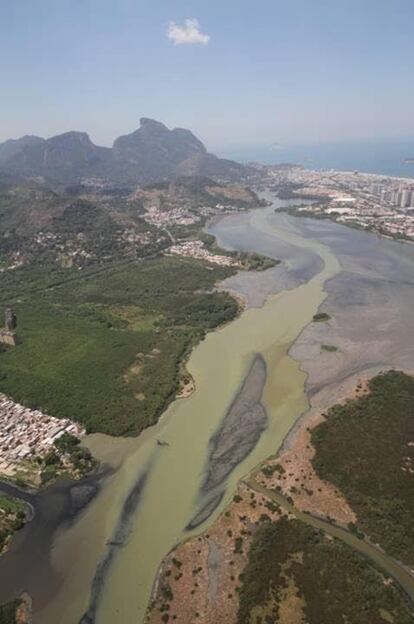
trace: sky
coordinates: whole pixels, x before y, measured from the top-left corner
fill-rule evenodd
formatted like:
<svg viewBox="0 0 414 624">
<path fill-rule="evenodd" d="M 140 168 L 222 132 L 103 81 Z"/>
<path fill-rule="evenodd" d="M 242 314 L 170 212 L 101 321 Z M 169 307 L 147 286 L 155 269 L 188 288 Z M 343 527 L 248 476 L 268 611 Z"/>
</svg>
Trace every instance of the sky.
<svg viewBox="0 0 414 624">
<path fill-rule="evenodd" d="M 190 127 L 212 150 L 241 145 L 280 145 L 309 142 L 323 142 L 382 137 L 414 137 L 414 0 L 159 0 L 0 0 L 0 141 L 30 133 L 46 137 L 73 129 L 87 131 L 95 144 L 110 145 L 116 137 L 136 129 L 142 116 L 158 119 L 170 127 Z"/>
</svg>

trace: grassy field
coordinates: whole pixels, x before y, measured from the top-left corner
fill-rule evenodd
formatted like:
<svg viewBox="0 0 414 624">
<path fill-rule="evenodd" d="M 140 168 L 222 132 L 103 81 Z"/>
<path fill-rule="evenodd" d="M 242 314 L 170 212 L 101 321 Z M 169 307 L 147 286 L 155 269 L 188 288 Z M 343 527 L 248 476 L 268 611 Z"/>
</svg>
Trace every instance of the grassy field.
<svg viewBox="0 0 414 624">
<path fill-rule="evenodd" d="M 238 624 L 263 624 L 281 622 L 306 622 L 310 624 L 384 624 L 388 622 L 396 624 L 409 624 L 413 622 L 414 612 L 407 599 L 390 579 L 386 580 L 383 575 L 347 546 L 336 540 L 331 539 L 298 520 L 282 517 L 277 523 L 265 522 L 256 530 L 249 553 L 248 563 L 241 576 Z"/>
<path fill-rule="evenodd" d="M 321 478 L 331 482 L 343 492 L 358 518 L 358 526 L 373 542 L 378 543 L 391 555 L 412 566 L 414 562 L 414 491 L 413 487 L 414 467 L 414 378 L 401 372 L 390 371 L 373 379 L 369 382 L 370 394 L 331 408 L 327 414 L 327 420 L 312 431 L 312 442 L 316 450 L 313 465 Z"/>
<path fill-rule="evenodd" d="M 7 514 L 13 514 L 17 515 L 24 510 L 24 505 L 18 500 L 2 494 L 0 494 L 0 509 L 2 513 Z"/>
<path fill-rule="evenodd" d="M 204 262 L 182 258 L 163 257 L 142 262 L 114 265 L 104 269 L 62 270 L 49 267 L 10 271 L 0 275 L 1 305 L 12 303 L 18 318 L 19 346 L 0 352 L 0 391 L 31 407 L 37 407 L 55 416 L 72 418 L 85 424 L 88 431 L 98 431 L 116 435 L 135 435 L 157 419 L 177 390 L 180 364 L 189 351 L 208 331 L 235 317 L 238 310 L 236 301 L 225 293 L 210 292 L 215 283 L 231 274 L 232 270 L 225 267 L 211 267 Z"/>
</svg>

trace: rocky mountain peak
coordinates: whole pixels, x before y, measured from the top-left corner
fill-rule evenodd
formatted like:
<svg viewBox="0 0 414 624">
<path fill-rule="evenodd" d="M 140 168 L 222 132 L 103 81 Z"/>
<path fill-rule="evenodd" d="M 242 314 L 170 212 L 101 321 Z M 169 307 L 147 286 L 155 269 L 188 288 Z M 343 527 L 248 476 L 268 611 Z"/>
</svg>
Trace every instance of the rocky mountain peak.
<svg viewBox="0 0 414 624">
<path fill-rule="evenodd" d="M 150 118 L 145 117 L 141 117 L 140 120 L 140 130 L 149 131 L 156 131 L 169 132 L 169 131 L 166 125 L 161 122 L 158 121 Z"/>
<path fill-rule="evenodd" d="M 48 145 L 53 146 L 58 146 L 65 147 L 69 149 L 78 147 L 89 148 L 94 148 L 95 146 L 92 142 L 89 136 L 86 132 L 76 131 L 69 131 L 59 135 L 54 136 L 47 140 Z"/>
<path fill-rule="evenodd" d="M 71 131 L 46 139 L 26 136 L 16 141 L 7 141 L 0 145 L 0 175 L 24 177 L 40 176 L 54 187 L 66 186 L 77 183 L 84 178 L 93 177 L 114 184 L 131 187 L 141 184 L 161 181 L 172 180 L 180 175 L 207 175 L 219 180 L 237 180 L 247 174 L 247 168 L 237 163 L 220 159 L 208 153 L 202 142 L 189 130 L 182 128 L 169 129 L 165 124 L 150 118 L 144 117 L 140 121 L 140 127 L 131 133 L 121 136 L 115 140 L 112 148 L 101 147 L 94 144 L 86 132 Z"/>
</svg>

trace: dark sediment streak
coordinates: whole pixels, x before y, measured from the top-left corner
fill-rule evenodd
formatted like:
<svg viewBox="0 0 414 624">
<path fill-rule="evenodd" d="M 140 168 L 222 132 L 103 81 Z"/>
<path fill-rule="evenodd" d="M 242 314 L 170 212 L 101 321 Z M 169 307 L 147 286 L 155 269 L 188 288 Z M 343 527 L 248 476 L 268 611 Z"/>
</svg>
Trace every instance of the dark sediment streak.
<svg viewBox="0 0 414 624">
<path fill-rule="evenodd" d="M 104 588 L 107 575 L 116 554 L 117 549 L 124 546 L 131 530 L 130 521 L 134 515 L 140 502 L 142 495 L 155 458 L 153 455 L 146 468 L 139 476 L 134 486 L 130 492 L 122 508 L 122 511 L 117 526 L 111 539 L 107 544 L 107 552 L 97 567 L 95 575 L 92 583 L 90 601 L 88 610 L 81 618 L 79 624 L 94 624 L 96 621 L 96 615 L 101 595 Z"/>
<path fill-rule="evenodd" d="M 224 495 L 224 490 L 222 489 L 216 493 L 213 493 L 213 496 L 207 500 L 192 519 L 188 525 L 186 526 L 186 530 L 191 530 L 195 529 L 202 524 L 206 520 L 207 520 L 214 511 L 219 505 Z"/>
<path fill-rule="evenodd" d="M 109 470 L 101 470 L 77 482 L 62 478 L 44 490 L 37 492 L 27 491 L 4 482 L 0 482 L 0 491 L 20 499 L 32 508 L 33 512 L 29 522 L 13 536 L 9 549 L 0 559 L 0 602 L 6 602 L 20 595 L 25 590 L 32 596 L 35 610 L 40 609 L 58 589 L 63 581 L 60 575 L 51 567 L 50 556 L 54 536 L 57 529 L 74 523 L 81 512 L 99 492 L 101 480 L 108 474 Z"/>
<path fill-rule="evenodd" d="M 194 529 L 208 518 L 221 501 L 223 494 L 223 485 L 226 479 L 236 466 L 244 460 L 256 445 L 267 424 L 267 415 L 261 401 L 266 379 L 266 363 L 261 355 L 256 355 L 252 365 L 242 385 L 219 428 L 210 440 L 210 453 L 205 478 L 200 489 L 200 496 L 203 505 L 187 526 L 187 530 Z"/>
</svg>

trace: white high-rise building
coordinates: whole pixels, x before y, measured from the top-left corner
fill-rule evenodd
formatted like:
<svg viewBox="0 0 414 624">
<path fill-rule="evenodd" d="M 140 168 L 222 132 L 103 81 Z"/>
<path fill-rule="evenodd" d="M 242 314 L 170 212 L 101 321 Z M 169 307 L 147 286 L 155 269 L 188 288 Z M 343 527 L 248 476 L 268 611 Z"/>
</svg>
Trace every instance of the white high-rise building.
<svg viewBox="0 0 414 624">
<path fill-rule="evenodd" d="M 401 192 L 400 200 L 399 205 L 402 208 L 404 208 L 410 204 L 410 199 L 411 193 L 409 189 L 403 189 Z"/>
</svg>

